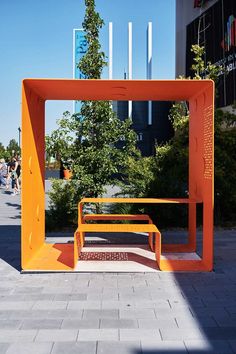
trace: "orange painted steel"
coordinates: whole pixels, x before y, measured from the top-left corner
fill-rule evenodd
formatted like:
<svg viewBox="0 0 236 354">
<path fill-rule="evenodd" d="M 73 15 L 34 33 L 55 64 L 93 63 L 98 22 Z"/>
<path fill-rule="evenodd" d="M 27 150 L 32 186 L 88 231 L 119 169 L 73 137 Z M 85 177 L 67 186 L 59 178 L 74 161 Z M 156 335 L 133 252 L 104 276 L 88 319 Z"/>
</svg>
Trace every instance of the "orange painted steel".
<svg viewBox="0 0 236 354">
<path fill-rule="evenodd" d="M 187 244 L 167 244 L 162 245 L 161 240 L 161 234 L 157 227 L 153 223 L 151 219 L 148 215 L 132 215 L 131 219 L 128 214 L 120 215 L 104 214 L 96 216 L 96 214 L 88 215 L 83 215 L 83 208 L 85 203 L 124 203 L 155 204 L 159 203 L 184 204 L 194 205 L 196 210 L 196 203 L 201 203 L 200 199 L 196 200 L 185 198 L 107 198 L 83 198 L 78 205 L 78 228 L 77 230 L 80 240 L 79 244 L 83 247 L 84 243 L 84 232 L 119 232 L 123 233 L 128 232 L 149 232 L 149 245 L 152 251 L 155 251 L 157 263 L 160 270 L 168 270 L 166 271 L 174 270 L 178 271 L 185 270 L 204 270 L 204 266 L 200 265 L 200 258 L 197 260 L 192 260 L 192 253 L 196 251 L 195 244 L 196 246 L 196 238 L 195 240 L 196 232 L 194 235 L 189 232 Z M 145 224 L 86 224 L 85 221 L 90 219 L 91 220 L 136 220 L 139 218 L 140 220 L 144 219 L 149 219 L 149 225 Z M 169 253 L 173 255 L 180 254 L 180 258 L 185 252 L 185 260 L 180 260 L 167 259 L 163 256 L 170 254 Z M 153 243 L 153 235 L 155 240 L 155 247 Z"/>
<path fill-rule="evenodd" d="M 48 245 L 45 241 L 44 161 L 45 153 L 44 139 L 45 133 L 45 100 L 132 100 L 136 101 L 161 100 L 171 101 L 176 100 L 185 100 L 189 102 L 190 117 L 189 126 L 189 199 L 182 199 L 178 201 L 174 199 L 149 199 L 144 203 L 187 203 L 189 210 L 189 252 L 196 249 L 196 203 L 203 202 L 203 254 L 201 260 L 163 260 L 159 254 L 163 253 L 163 245 L 161 251 L 161 236 L 156 233 L 156 245 L 160 244 L 160 252 L 156 250 L 157 259 L 162 269 L 173 270 L 196 270 L 211 271 L 213 264 L 213 192 L 214 160 L 213 156 L 214 146 L 214 83 L 210 80 L 84 80 L 62 79 L 24 79 L 22 87 L 22 207 L 21 258 L 22 270 L 72 270 L 76 265 L 82 245 L 77 233 L 74 234 L 74 244 L 61 245 L 61 244 Z"/>
<path fill-rule="evenodd" d="M 114 221 L 114 220 L 123 221 L 127 220 L 129 221 L 133 220 L 140 221 L 147 221 L 149 225 L 150 224 L 154 224 L 149 216 L 150 215 L 142 214 L 137 215 L 123 214 L 86 214 L 84 215 L 83 216 L 83 224 L 87 221 L 107 220 Z M 150 247 L 152 251 L 154 251 L 153 242 L 153 236 L 152 232 L 148 232 L 148 242 Z M 82 233 L 83 240 L 82 242 L 84 245 L 84 234 Z"/>
</svg>

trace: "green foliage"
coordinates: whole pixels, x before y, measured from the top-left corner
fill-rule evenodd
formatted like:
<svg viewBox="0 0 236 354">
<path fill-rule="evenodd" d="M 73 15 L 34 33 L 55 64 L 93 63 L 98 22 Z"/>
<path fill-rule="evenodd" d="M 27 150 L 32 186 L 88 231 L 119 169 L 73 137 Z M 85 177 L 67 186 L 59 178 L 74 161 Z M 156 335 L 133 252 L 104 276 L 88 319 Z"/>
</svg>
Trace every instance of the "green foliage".
<svg viewBox="0 0 236 354">
<path fill-rule="evenodd" d="M 120 182 L 120 186 L 122 191 L 122 195 L 127 195 L 130 197 L 137 197 L 141 198 L 146 196 L 148 192 L 148 185 L 154 180 L 153 165 L 154 162 L 153 157 L 141 157 L 141 154 L 138 150 L 134 156 L 129 156 L 126 161 L 126 165 L 124 167 L 123 176 Z"/>
<path fill-rule="evenodd" d="M 189 114 L 187 104 L 187 103 L 183 101 L 181 102 L 175 102 L 172 106 L 169 113 L 169 118 L 175 131 L 175 132 L 180 131 L 182 131 L 182 129 L 186 130 L 187 127 L 188 129 Z"/>
<path fill-rule="evenodd" d="M 228 112 L 224 112 L 221 110 L 217 110 L 215 114 L 215 190 L 215 222 L 219 225 L 235 224 L 236 214 L 236 191 L 235 187 L 236 183 L 236 173 L 235 175 L 236 167 L 236 115 Z"/>
<path fill-rule="evenodd" d="M 121 171 L 128 156 L 134 152 L 136 139 L 135 133 L 131 129 L 132 122 L 128 119 L 123 122 L 119 120 L 113 111 L 110 101 L 83 101 L 80 114 L 76 114 L 77 122 L 77 127 L 75 149 L 73 156 L 73 178 L 79 180 L 84 189 L 84 195 L 89 195 L 95 198 L 104 193 L 106 185 L 114 183 L 113 176 Z M 88 45 L 87 51 L 79 63 L 79 67 L 82 73 L 89 79 L 100 79 L 102 70 L 106 64 L 104 52 L 100 51 L 99 32 L 104 23 L 95 9 L 95 0 L 85 0 L 86 10 L 83 28 L 86 34 L 86 38 Z M 122 148 L 117 147 L 121 140 L 124 142 Z"/>
<path fill-rule="evenodd" d="M 82 58 L 78 66 L 82 73 L 85 74 L 86 78 L 91 79 L 100 79 L 103 68 L 107 64 L 105 60 L 105 52 L 100 51 L 101 47 L 99 40 L 99 31 L 105 23 L 101 18 L 98 12 L 95 11 L 95 0 L 85 0 L 86 9 L 84 21 L 82 25 L 84 30 L 86 34 L 85 37 L 88 44 L 88 48 L 85 55 Z"/>
<path fill-rule="evenodd" d="M 127 119 L 124 123 L 118 119 L 110 108 L 110 102 L 87 102 L 83 105 L 81 114 L 84 114 L 84 119 L 78 122 L 77 128 L 81 135 L 82 139 L 77 139 L 75 148 L 79 153 L 74 154 L 73 158 L 74 162 L 73 166 L 74 178 L 80 180 L 84 190 L 84 194 L 96 197 L 104 193 L 106 185 L 114 183 L 114 174 L 120 173 L 122 170 L 127 158 L 134 152 L 134 148 L 136 137 L 134 133 L 131 129 L 131 121 Z M 118 149 L 117 145 L 124 138 L 123 147 Z"/>
<path fill-rule="evenodd" d="M 10 159 L 11 155 L 5 148 L 3 144 L 1 142 L 0 145 L 0 158 L 4 158 L 6 162 L 7 161 Z"/>
<path fill-rule="evenodd" d="M 8 146 L 7 146 L 6 150 L 10 156 L 15 155 L 19 155 L 21 154 L 21 150 L 16 140 L 15 139 L 11 139 L 9 142 Z"/>
<path fill-rule="evenodd" d="M 66 168 L 70 159 L 71 159 L 74 139 L 71 132 L 70 112 L 66 111 L 61 119 L 57 120 L 58 128 L 54 130 L 51 134 L 45 137 L 45 141 L 47 157 L 55 156 L 57 159 L 61 159 L 64 163 L 64 167 Z"/>
<path fill-rule="evenodd" d="M 81 198 L 81 191 L 79 182 L 72 180 L 65 181 L 63 180 L 52 179 L 52 188 L 49 194 L 50 201 L 49 204 L 49 210 L 46 214 L 46 228 L 48 232 L 54 229 L 60 229 L 63 227 L 74 225 L 77 223 L 78 207 L 78 203 Z"/>
<path fill-rule="evenodd" d="M 127 163 L 127 159 L 135 153 L 136 135 L 131 128 L 132 123 L 130 119 L 124 121 L 120 121 L 112 109 L 111 101 L 83 101 L 80 112 L 72 115 L 65 111 L 62 119 L 58 121 L 59 127 L 46 139 L 47 153 L 58 155 L 62 158 L 66 159 L 70 158 L 72 162 L 71 167 L 73 174 L 71 183 L 78 183 L 80 192 L 79 197 L 97 197 L 102 195 L 105 191 L 105 186 L 115 184 L 114 175 L 122 173 Z M 82 58 L 78 66 L 87 79 L 100 79 L 103 68 L 106 64 L 104 52 L 100 51 L 101 47 L 99 41 L 99 31 L 102 27 L 104 23 L 95 9 L 95 4 L 94 0 L 85 0 L 86 10 L 83 26 L 85 32 L 88 45 L 87 52 Z M 51 210 L 58 210 L 61 215 L 60 204 L 67 214 L 67 208 L 71 208 L 71 204 L 66 202 L 62 203 L 55 200 L 58 193 L 63 195 L 68 196 L 67 191 L 70 185 L 62 184 L 59 190 L 52 195 L 52 199 Z M 78 201 L 78 196 L 73 188 L 71 191 L 71 200 Z M 53 190 L 58 189 L 59 185 L 53 184 Z M 95 211 L 100 212 L 98 204 Z"/>
<path fill-rule="evenodd" d="M 16 155 L 14 154 L 20 155 L 20 151 L 21 151 L 19 146 L 15 139 L 11 139 L 9 143 L 6 149 L 2 143 L 0 143 L 0 158 L 4 158 L 6 160 L 4 161 L 9 161 L 13 154 Z"/>
<path fill-rule="evenodd" d="M 219 73 L 222 72 L 223 68 L 222 66 L 216 65 L 209 62 L 205 65 L 205 63 L 203 59 L 203 57 L 205 53 L 205 48 L 204 46 L 200 46 L 197 44 L 193 45 L 192 44 L 191 50 L 194 54 L 194 59 L 193 57 L 194 64 L 192 65 L 192 69 L 194 73 L 193 79 L 210 79 L 216 82 L 218 79 Z"/>
<path fill-rule="evenodd" d="M 156 153 L 155 157 L 150 158 L 150 163 L 151 179 L 148 173 L 142 166 L 141 159 L 136 167 L 146 171 L 142 174 L 136 173 L 136 180 L 133 166 L 127 170 L 128 177 L 123 192 L 134 197 L 182 197 L 187 197 L 188 193 L 188 128 L 189 114 L 187 102 L 176 102 L 171 108 L 169 116 L 175 131 L 174 137 L 167 143 L 163 145 L 156 146 Z M 222 225 L 226 225 L 235 223 L 236 211 L 236 194 L 235 190 L 236 180 L 236 175 L 234 172 L 236 168 L 236 117 L 233 111 L 232 113 L 220 110 L 215 111 L 215 224 Z M 149 214 L 153 220 L 157 222 L 159 227 L 180 227 L 187 225 L 187 210 L 186 206 L 160 205 L 155 206 L 144 205 L 144 212 Z M 193 67 L 194 73 L 194 79 L 200 79 L 205 78 L 217 81 L 218 75 L 222 68 L 209 63 L 205 67 L 203 58 L 204 52 L 204 48 L 194 44 L 192 50 L 195 54 Z M 136 206 L 131 208 L 135 211 Z"/>
</svg>

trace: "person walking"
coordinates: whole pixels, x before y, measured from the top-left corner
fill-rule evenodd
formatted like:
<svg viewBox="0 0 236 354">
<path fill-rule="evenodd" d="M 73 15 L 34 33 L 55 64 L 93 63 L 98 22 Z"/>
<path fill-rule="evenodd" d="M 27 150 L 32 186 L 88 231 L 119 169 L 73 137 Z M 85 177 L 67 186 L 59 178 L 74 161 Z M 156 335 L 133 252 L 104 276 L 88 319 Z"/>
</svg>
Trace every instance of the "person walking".
<svg viewBox="0 0 236 354">
<path fill-rule="evenodd" d="M 4 159 L 2 157 L 0 160 L 0 186 L 4 186 L 4 187 L 6 186 L 7 176 L 7 166 Z"/>
<path fill-rule="evenodd" d="M 15 157 L 12 157 L 10 163 L 9 161 L 7 168 L 8 166 L 8 176 L 7 181 L 8 179 L 8 185 L 11 178 L 13 192 L 12 195 L 14 196 L 18 194 L 19 194 L 19 184 L 18 177 L 17 173 L 18 163 Z"/>
</svg>

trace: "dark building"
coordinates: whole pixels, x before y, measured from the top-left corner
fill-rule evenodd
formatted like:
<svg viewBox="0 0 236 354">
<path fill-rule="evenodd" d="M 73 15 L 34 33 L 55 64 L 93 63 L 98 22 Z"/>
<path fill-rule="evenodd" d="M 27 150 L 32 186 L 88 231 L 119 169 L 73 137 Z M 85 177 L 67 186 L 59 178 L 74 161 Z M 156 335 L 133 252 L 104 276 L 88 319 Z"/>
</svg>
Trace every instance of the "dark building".
<svg viewBox="0 0 236 354">
<path fill-rule="evenodd" d="M 132 104 L 132 114 L 133 128 L 137 135 L 137 145 L 141 152 L 143 156 L 149 156 L 154 154 L 155 150 L 155 144 L 156 142 L 160 144 L 168 141 L 173 135 L 173 130 L 170 122 L 168 118 L 169 110 L 171 106 L 171 102 L 152 101 L 152 122 L 148 122 L 148 101 L 133 101 Z M 128 115 L 128 101 L 118 101 L 114 103 L 114 109 L 121 120 L 127 119 Z"/>
<path fill-rule="evenodd" d="M 221 65 L 223 69 L 219 76 L 217 87 L 217 96 L 216 103 L 218 107 L 226 107 L 232 105 L 236 100 L 236 0 L 212 0 L 204 1 L 176 0 L 176 72 L 177 76 L 181 74 L 188 76 L 192 75 L 191 67 L 193 63 L 193 54 L 191 51 L 191 46 L 198 43 L 205 48 L 205 58 L 204 56 L 205 65 L 209 61 L 213 64 Z"/>
</svg>

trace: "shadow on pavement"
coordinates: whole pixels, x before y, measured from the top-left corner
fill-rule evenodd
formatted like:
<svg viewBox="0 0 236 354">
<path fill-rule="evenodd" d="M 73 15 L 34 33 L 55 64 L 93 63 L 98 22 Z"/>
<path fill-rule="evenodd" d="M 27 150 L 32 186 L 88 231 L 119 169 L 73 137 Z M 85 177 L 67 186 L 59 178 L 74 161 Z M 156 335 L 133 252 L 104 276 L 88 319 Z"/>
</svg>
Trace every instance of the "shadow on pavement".
<svg viewBox="0 0 236 354">
<path fill-rule="evenodd" d="M 19 271 L 21 270 L 20 263 L 20 254 L 21 250 L 20 243 L 20 237 L 21 233 L 20 229 L 20 225 L 0 225 L 0 258 L 2 259 L 17 270 Z"/>
<path fill-rule="evenodd" d="M 10 207 L 13 207 L 17 210 L 21 210 L 21 205 L 16 203 L 15 203 L 6 202 L 5 204 Z"/>
</svg>

